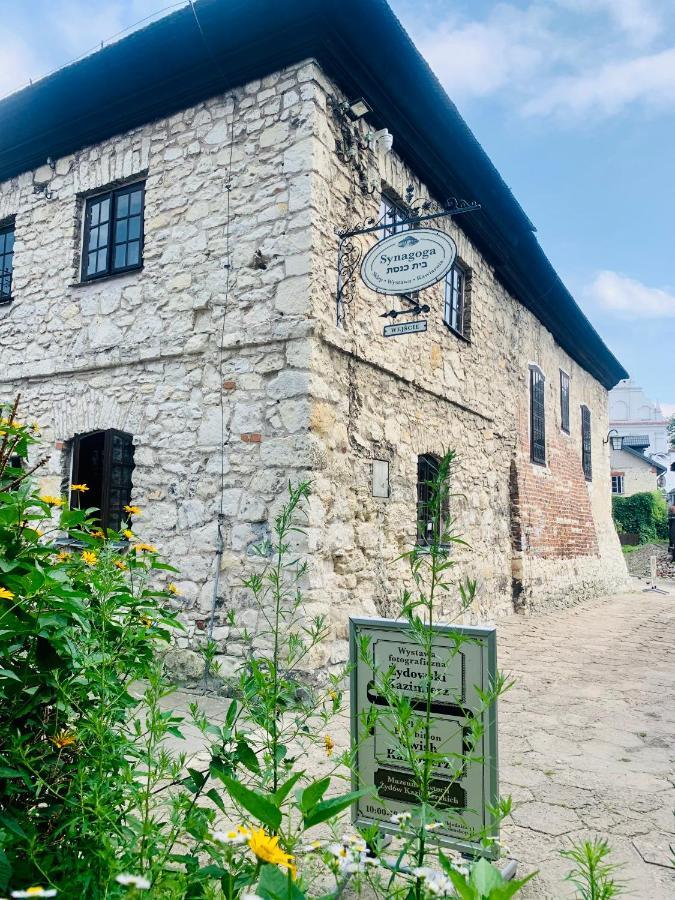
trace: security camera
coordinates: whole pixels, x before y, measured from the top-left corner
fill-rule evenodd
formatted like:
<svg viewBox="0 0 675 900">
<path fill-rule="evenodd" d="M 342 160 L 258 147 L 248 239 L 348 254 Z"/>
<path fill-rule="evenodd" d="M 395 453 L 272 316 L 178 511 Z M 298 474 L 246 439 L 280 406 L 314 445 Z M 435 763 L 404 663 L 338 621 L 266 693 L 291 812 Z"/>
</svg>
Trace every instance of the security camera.
<svg viewBox="0 0 675 900">
<path fill-rule="evenodd" d="M 388 154 L 391 150 L 393 146 L 393 135 L 385 128 L 375 132 L 370 132 L 366 135 L 370 148 L 381 148 L 385 154 Z"/>
</svg>

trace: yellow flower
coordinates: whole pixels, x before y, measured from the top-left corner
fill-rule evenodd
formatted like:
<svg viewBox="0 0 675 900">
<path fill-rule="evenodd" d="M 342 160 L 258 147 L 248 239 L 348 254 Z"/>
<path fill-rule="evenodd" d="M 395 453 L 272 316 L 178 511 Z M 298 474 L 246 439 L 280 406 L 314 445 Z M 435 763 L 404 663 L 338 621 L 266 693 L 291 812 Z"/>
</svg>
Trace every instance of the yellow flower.
<svg viewBox="0 0 675 900">
<path fill-rule="evenodd" d="M 64 502 L 62 498 L 49 495 L 40 495 L 40 500 L 50 506 L 58 507 L 63 506 Z"/>
<path fill-rule="evenodd" d="M 254 854 L 259 860 L 283 867 L 291 871 L 292 877 L 295 878 L 296 872 L 296 868 L 293 862 L 293 856 L 285 852 L 279 845 L 279 837 L 269 835 L 262 829 L 252 830 L 249 840 L 249 847 Z"/>
<path fill-rule="evenodd" d="M 0 587 L 0 599 L 12 600 L 15 596 L 12 592 L 5 588 Z"/>
<path fill-rule="evenodd" d="M 134 536 L 133 532 L 129 529 L 125 529 L 122 533 L 124 537 L 128 540 L 130 540 L 135 537 Z"/>
<path fill-rule="evenodd" d="M 76 492 L 85 492 L 89 490 L 88 485 L 84 484 L 71 484 L 70 489 Z"/>
<path fill-rule="evenodd" d="M 105 538 L 105 534 L 103 530 L 101 529 L 97 529 L 91 533 L 93 537 L 103 539 Z"/>
<path fill-rule="evenodd" d="M 83 551 L 81 557 L 84 563 L 90 566 L 95 566 L 98 561 L 98 557 L 97 554 L 91 551 Z"/>
<path fill-rule="evenodd" d="M 338 700 L 338 695 L 337 691 L 333 690 L 330 690 L 328 694 L 330 700 L 334 701 Z"/>
<path fill-rule="evenodd" d="M 157 548 L 153 545 L 144 543 L 139 543 L 132 546 L 136 551 L 145 552 L 150 552 L 154 553 L 157 552 Z"/>
<path fill-rule="evenodd" d="M 132 505 L 125 505 L 123 508 L 128 514 L 133 515 L 140 515 L 141 511 L 140 507 Z"/>
<path fill-rule="evenodd" d="M 71 558 L 72 554 L 71 552 L 65 550 L 61 550 L 57 555 L 57 559 L 63 561 L 67 560 Z"/>
<path fill-rule="evenodd" d="M 176 584 L 172 582 L 167 584 L 167 591 L 173 595 L 177 596 L 181 595 L 181 591 L 178 588 Z"/>
<path fill-rule="evenodd" d="M 40 430 L 40 426 L 38 422 L 33 422 L 31 426 L 32 431 L 37 434 Z"/>
<path fill-rule="evenodd" d="M 324 740 L 325 749 L 326 753 L 329 758 L 331 757 L 335 746 L 333 741 L 330 735 L 325 735 Z"/>
<path fill-rule="evenodd" d="M 64 729 L 54 736 L 49 739 L 58 749 L 63 749 L 76 743 L 77 739 L 75 734 Z"/>
<path fill-rule="evenodd" d="M 154 624 L 153 620 L 149 617 L 142 614 L 139 618 L 140 622 L 146 627 L 150 627 Z"/>
<path fill-rule="evenodd" d="M 123 571 L 128 569 L 128 567 L 122 560 L 118 559 L 117 559 L 113 561 L 113 565 L 119 569 Z"/>
</svg>

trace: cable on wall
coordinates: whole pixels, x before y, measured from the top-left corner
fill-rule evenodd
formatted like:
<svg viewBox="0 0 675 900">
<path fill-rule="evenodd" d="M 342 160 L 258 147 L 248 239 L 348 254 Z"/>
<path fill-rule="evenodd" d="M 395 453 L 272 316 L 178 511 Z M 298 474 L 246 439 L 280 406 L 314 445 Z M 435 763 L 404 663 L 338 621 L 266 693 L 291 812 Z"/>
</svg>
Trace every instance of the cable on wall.
<svg viewBox="0 0 675 900">
<path fill-rule="evenodd" d="M 224 518 L 225 462 L 225 403 L 223 383 L 224 371 L 224 339 L 227 307 L 229 298 L 231 271 L 231 196 L 235 111 L 235 97 L 232 93 L 232 111 L 229 138 L 229 151 L 227 165 L 225 208 L 225 278 L 222 322 L 220 330 L 218 368 L 220 408 L 220 479 L 219 504 L 217 518 L 217 534 L 215 556 L 215 572 L 207 632 L 209 641 L 212 640 L 220 580 L 220 575 L 224 550 Z M 227 79 L 218 59 L 208 42 L 193 0 L 188 1 L 204 46 L 224 81 Z M 207 654 L 203 677 L 205 687 L 210 673 L 210 658 Z"/>
</svg>

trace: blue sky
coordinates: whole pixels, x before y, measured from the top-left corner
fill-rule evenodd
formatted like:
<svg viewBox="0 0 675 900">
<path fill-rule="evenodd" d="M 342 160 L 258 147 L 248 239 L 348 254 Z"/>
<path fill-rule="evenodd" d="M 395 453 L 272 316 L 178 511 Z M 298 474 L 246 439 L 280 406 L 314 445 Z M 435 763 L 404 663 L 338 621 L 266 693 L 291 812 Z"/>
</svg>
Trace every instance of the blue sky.
<svg viewBox="0 0 675 900">
<path fill-rule="evenodd" d="M 675 255 L 673 217 L 675 198 L 675 2 L 669 0 L 389 0 L 536 227 L 541 244 L 599 332 L 633 376 L 651 396 L 675 412 Z M 125 28 L 176 3 L 163 0 L 25 0 L 0 0 L 0 96 L 94 48 Z"/>
</svg>

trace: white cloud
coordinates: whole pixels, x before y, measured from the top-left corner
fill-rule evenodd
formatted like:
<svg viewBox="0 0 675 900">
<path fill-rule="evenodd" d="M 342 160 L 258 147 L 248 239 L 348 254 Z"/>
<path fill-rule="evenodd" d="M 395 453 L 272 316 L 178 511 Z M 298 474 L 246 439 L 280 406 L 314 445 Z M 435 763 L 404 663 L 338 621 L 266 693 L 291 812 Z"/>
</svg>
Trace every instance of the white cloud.
<svg viewBox="0 0 675 900">
<path fill-rule="evenodd" d="M 523 109 L 526 115 L 545 115 L 555 113 L 571 113 L 576 116 L 590 114 L 610 116 L 619 112 L 629 105 L 637 103 L 650 107 L 675 105 L 675 47 L 661 52 L 624 61 L 613 62 L 579 75 L 557 78 L 548 89 L 526 102 Z"/>
<path fill-rule="evenodd" d="M 595 13 L 606 15 L 624 34 L 629 42 L 637 44 L 647 43 L 659 36 L 663 24 L 662 17 L 650 0 L 556 0 L 559 5 L 577 12 L 589 14 Z"/>
<path fill-rule="evenodd" d="M 512 2 L 495 3 L 483 17 L 463 18 L 453 10 L 431 29 L 420 29 L 418 17 L 411 15 L 410 27 L 413 37 L 453 99 L 460 101 L 476 97 L 496 96 L 528 116 L 577 118 L 590 115 L 598 118 L 614 116 L 633 104 L 644 108 L 675 107 L 675 48 L 672 36 L 675 23 L 675 4 L 670 0 L 530 0 L 525 7 Z M 405 21 L 406 6 L 401 9 Z"/>
<path fill-rule="evenodd" d="M 650 287 L 636 280 L 612 271 L 605 270 L 599 273 L 586 291 L 588 298 L 604 309 L 617 314 L 620 318 L 633 319 L 658 318 L 675 318 L 675 295 L 663 289 Z"/>
<path fill-rule="evenodd" d="M 38 69 L 39 61 L 32 51 L 20 40 L 10 35 L 5 35 L 0 41 L 0 58 L 2 62 L 0 66 L 0 98 L 21 87 L 28 83 L 30 79 L 35 76 Z"/>
</svg>

